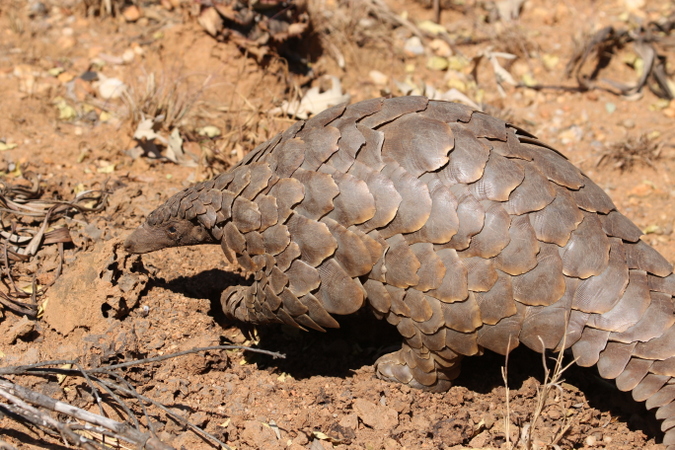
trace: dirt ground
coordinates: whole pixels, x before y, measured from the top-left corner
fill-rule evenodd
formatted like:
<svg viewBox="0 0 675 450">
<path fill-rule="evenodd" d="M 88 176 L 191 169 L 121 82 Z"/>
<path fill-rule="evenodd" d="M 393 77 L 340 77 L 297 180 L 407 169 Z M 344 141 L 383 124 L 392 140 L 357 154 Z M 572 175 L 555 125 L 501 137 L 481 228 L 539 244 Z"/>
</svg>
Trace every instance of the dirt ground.
<svg viewBox="0 0 675 450">
<path fill-rule="evenodd" d="M 598 376 L 596 369 L 569 368 L 533 428 L 532 420 L 544 371 L 541 356 L 519 348 L 508 359 L 508 394 L 501 373 L 504 357 L 493 354 L 467 359 L 456 385 L 445 394 L 419 392 L 375 379 L 372 364 L 381 353 L 401 340 L 390 327 L 365 313 L 344 319 L 341 330 L 305 333 L 274 327 L 258 330 L 258 339 L 251 341 L 219 311 L 219 293 L 239 277 L 216 246 L 172 249 L 140 257 L 125 255 L 119 242 L 161 202 L 180 189 L 228 168 L 254 147 L 295 121 L 268 111 L 320 84 L 322 75 L 336 76 L 353 102 L 385 94 L 402 95 L 397 83 L 431 86 L 443 93 L 453 86 L 488 111 L 521 126 L 558 149 L 610 194 L 619 209 L 647 233 L 644 239 L 675 263 L 673 122 L 675 103 L 661 99 L 645 87 L 638 95 L 624 96 L 605 90 L 534 89 L 502 82 L 502 93 L 489 55 L 502 51 L 516 58 L 495 57 L 501 68 L 522 84 L 577 87 L 576 79 L 565 77 L 565 65 L 585 37 L 609 25 L 623 31 L 669 17 L 675 5 L 661 0 L 525 0 L 517 20 L 500 20 L 495 2 L 442 1 L 441 24 L 453 44 L 424 35 L 421 55 L 411 49 L 413 30 L 385 13 L 418 25 L 435 17 L 432 9 L 411 0 L 387 0 L 385 4 L 353 0 L 310 0 L 312 28 L 298 41 L 259 57 L 260 49 L 222 31 L 211 37 L 197 15 L 212 3 L 174 0 L 137 2 L 138 9 L 113 0 L 123 14 L 107 15 L 97 0 L 0 0 L 0 163 L 4 231 L 39 229 L 42 220 L 8 212 L 9 186 L 28 186 L 38 176 L 43 200 L 73 201 L 82 191 L 103 189 L 107 194 L 102 211 L 84 213 L 73 209 L 49 226 L 68 228 L 72 244 L 43 244 L 34 257 L 3 266 L 4 292 L 40 290 L 38 319 L 28 319 L 0 305 L 0 367 L 76 359 L 86 368 L 226 343 L 243 344 L 286 354 L 285 360 L 231 349 L 205 351 L 119 370 L 137 392 L 163 404 L 235 449 L 419 449 L 508 448 L 530 433 L 533 448 L 657 449 L 662 435 L 653 414 Z M 10 380 L 85 410 L 99 411 L 82 377 L 15 375 Z M 217 447 L 153 406 L 147 411 L 160 439 L 176 448 L 195 449 Z M 21 449 L 66 447 L 63 441 L 5 416 L 0 418 L 0 440 Z M 615 54 L 598 78 L 634 85 L 641 71 L 636 51 L 629 43 Z M 177 128 L 186 154 L 173 163 L 161 141 Z M 666 72 L 674 73 L 675 45 L 665 37 L 656 47 L 667 62 Z M 143 119 L 154 119 L 153 133 L 140 148 L 134 135 Z M 121 88 L 115 80 L 125 83 L 127 93 L 118 98 L 105 87 Z M 124 421 L 124 411 L 110 406 L 105 414 Z M 138 402 L 128 400 L 132 412 L 143 418 Z M 65 259 L 59 275 L 60 246 Z"/>
</svg>

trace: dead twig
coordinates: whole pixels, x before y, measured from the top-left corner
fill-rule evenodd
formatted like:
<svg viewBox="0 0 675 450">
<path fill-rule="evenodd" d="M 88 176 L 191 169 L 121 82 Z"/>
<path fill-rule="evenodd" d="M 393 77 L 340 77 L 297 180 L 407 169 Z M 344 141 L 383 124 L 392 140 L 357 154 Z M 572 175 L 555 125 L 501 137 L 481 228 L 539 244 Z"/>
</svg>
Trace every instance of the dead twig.
<svg viewBox="0 0 675 450">
<path fill-rule="evenodd" d="M 0 368 L 0 375 L 21 375 L 69 377 L 83 377 L 99 407 L 100 415 L 90 412 L 29 389 L 5 378 L 0 378 L 0 397 L 5 401 L 0 403 L 0 412 L 25 425 L 36 427 L 53 436 L 61 439 L 68 445 L 74 445 L 86 449 L 109 448 L 111 441 L 118 442 L 122 441 L 140 448 L 162 450 L 168 450 L 174 448 L 162 442 L 157 436 L 154 423 L 146 409 L 146 405 L 151 405 L 163 411 L 166 415 L 194 432 L 205 440 L 221 448 L 230 449 L 226 444 L 161 403 L 138 393 L 134 387 L 117 370 L 166 360 L 189 354 L 213 350 L 243 350 L 267 355 L 276 358 L 285 358 L 283 354 L 244 346 L 222 345 L 192 349 L 154 357 L 84 369 L 77 361 L 67 360 L 46 361 L 35 364 Z M 126 417 L 126 421 L 119 421 L 106 417 L 103 406 L 104 398 L 121 414 Z M 147 431 L 143 431 L 141 423 L 124 398 L 135 399 L 143 414 Z M 70 420 L 64 421 L 61 417 L 55 418 L 49 412 L 68 416 Z M 103 390 L 105 397 L 98 392 Z"/>
<path fill-rule="evenodd" d="M 50 397 L 3 379 L 0 379 L 0 396 L 11 404 L 0 404 L 0 408 L 25 417 L 35 424 L 40 424 L 44 427 L 57 431 L 66 442 L 86 448 L 93 448 L 98 445 L 82 445 L 96 443 L 75 432 L 70 424 L 58 421 L 43 411 L 30 405 L 33 405 L 74 418 L 90 424 L 84 428 L 105 434 L 102 429 L 111 431 L 116 438 L 133 444 L 141 448 L 156 449 L 168 449 L 172 447 L 163 444 L 158 439 L 137 430 L 124 423 L 118 422 L 103 416 L 86 411 L 69 404 L 55 400 Z"/>
<path fill-rule="evenodd" d="M 645 85 L 656 95 L 662 98 L 673 99 L 675 95 L 668 82 L 666 67 L 666 57 L 658 52 L 658 44 L 665 36 L 669 36 L 675 26 L 675 14 L 662 22 L 651 22 L 633 29 L 617 29 L 611 26 L 605 27 L 589 37 L 585 43 L 579 47 L 566 66 L 565 72 L 567 77 L 575 76 L 580 90 L 602 89 L 618 95 L 633 97 L 640 94 Z M 604 78 L 600 80 L 610 87 L 601 87 L 597 81 L 600 72 L 609 65 L 610 61 L 617 51 L 623 49 L 627 44 L 632 44 L 637 55 L 642 61 L 641 73 L 637 81 L 633 84 L 622 83 Z M 585 67 L 591 59 L 595 60 L 590 72 L 584 72 Z"/>
<path fill-rule="evenodd" d="M 505 390 L 505 403 L 506 413 L 504 417 L 504 428 L 506 444 L 506 449 L 509 450 L 512 448 L 510 437 L 510 427 L 511 423 L 510 418 L 510 389 L 508 383 L 508 363 L 510 352 L 506 352 L 505 361 L 504 365 L 501 369 L 502 378 L 504 382 Z M 509 340 L 508 347 L 510 350 L 510 344 L 511 336 L 509 336 Z"/>
</svg>

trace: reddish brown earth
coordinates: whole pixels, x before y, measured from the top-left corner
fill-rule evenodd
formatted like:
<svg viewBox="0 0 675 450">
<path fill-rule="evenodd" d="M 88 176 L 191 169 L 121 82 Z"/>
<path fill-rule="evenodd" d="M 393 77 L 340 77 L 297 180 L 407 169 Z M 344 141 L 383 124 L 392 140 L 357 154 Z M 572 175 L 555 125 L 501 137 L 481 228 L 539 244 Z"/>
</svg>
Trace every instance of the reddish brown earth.
<svg viewBox="0 0 675 450">
<path fill-rule="evenodd" d="M 290 73 L 278 59 L 261 66 L 229 40 L 217 41 L 204 32 L 191 13 L 198 4 L 176 1 L 141 6 L 144 17 L 132 23 L 121 17 L 90 17 L 79 0 L 45 2 L 46 15 L 36 9 L 37 2 L 3 0 L 0 6 L 0 142 L 17 146 L 0 152 L 3 184 L 22 184 L 29 173 L 39 174 L 44 198 L 72 199 L 77 191 L 106 187 L 111 193 L 102 213 L 75 214 L 57 224 L 69 228 L 75 244 L 66 248 L 63 275 L 55 282 L 58 253 L 55 245 L 45 245 L 32 261 L 12 265 L 11 273 L 18 286 L 29 286 L 33 277 L 47 292 L 38 299 L 45 309 L 30 332 L 19 332 L 20 316 L 0 308 L 0 366 L 77 358 L 85 366 L 115 363 L 227 342 L 242 343 L 285 353 L 284 361 L 238 351 L 202 352 L 122 371 L 139 392 L 167 405 L 236 449 L 293 449 L 508 448 L 505 428 L 506 390 L 500 372 L 505 358 L 492 354 L 467 360 L 455 387 L 443 395 L 421 392 L 375 379 L 371 363 L 398 340 L 395 332 L 365 314 L 345 319 L 341 331 L 302 333 L 274 327 L 259 330 L 259 340 L 251 342 L 219 312 L 219 292 L 238 279 L 217 247 L 171 249 L 139 257 L 126 257 L 118 244 L 153 209 L 174 192 L 228 167 L 249 150 L 293 122 L 266 114 L 313 77 Z M 644 238 L 675 263 L 673 157 L 675 103 L 662 102 L 651 92 L 630 100 L 605 91 L 571 92 L 505 87 L 505 97 L 499 95 L 491 66 L 484 60 L 478 65 L 478 85 L 464 90 L 469 97 L 486 103 L 488 111 L 508 118 L 558 148 L 611 195 L 618 208 L 649 234 Z M 563 77 L 564 65 L 583 36 L 610 24 L 620 29 L 668 16 L 670 4 L 656 0 L 636 1 L 528 0 L 516 23 L 486 22 L 487 10 L 473 2 L 443 10 L 442 23 L 458 43 L 456 50 L 470 58 L 490 49 L 519 56 L 508 69 L 517 81 L 528 73 L 540 84 L 575 86 L 574 81 Z M 573 368 L 564 374 L 565 382 L 553 391 L 533 434 L 533 448 L 657 449 L 661 436 L 654 416 L 591 369 Z M 407 78 L 447 91 L 447 72 L 426 68 L 427 56 L 406 56 L 402 45 L 411 33 L 403 27 L 391 29 L 353 5 L 350 11 L 337 0 L 326 0 L 318 10 L 331 13 L 331 24 L 349 23 L 333 30 L 334 45 L 346 58 L 343 70 L 327 50 L 313 55 L 312 75 L 336 75 L 354 102 L 397 90 L 393 81 Z M 131 87 L 137 112 L 149 73 L 157 78 L 156 98 L 177 85 L 174 103 L 186 98 L 191 107 L 188 115 L 176 123 L 198 161 L 197 168 L 132 155 L 134 125 L 122 100 L 104 100 L 91 82 L 75 78 L 90 69 L 121 80 Z M 543 370 L 540 356 L 520 348 L 511 355 L 508 368 L 510 441 L 515 443 L 531 423 Z M 610 163 L 597 164 L 603 154 L 612 155 L 611 145 L 652 133 L 662 150 L 650 165 L 641 160 L 623 172 Z M 97 411 L 80 378 L 70 377 L 60 384 L 53 378 L 14 376 L 13 381 L 79 407 Z M 0 439 L 18 448 L 64 448 L 63 443 L 5 417 L 0 419 Z M 213 448 L 194 434 L 151 407 L 160 438 L 177 448 Z M 633 52 L 628 45 L 600 75 L 631 84 L 639 76 L 624 62 Z M 415 22 L 432 18 L 432 11 L 410 1 L 390 0 L 389 8 Z M 195 130 L 207 125 L 217 126 L 223 134 L 215 139 L 200 137 Z M 376 85 L 368 75 L 375 68 L 389 77 L 385 85 Z M 75 110 L 72 115 L 59 118 L 59 98 Z M 675 51 L 665 46 L 659 48 L 672 64 Z M 134 59 L 118 65 L 126 51 Z M 6 228 L 16 216 L 4 215 Z M 40 227 L 24 218 L 22 225 Z M 459 69 L 466 78 L 472 68 Z"/>
</svg>

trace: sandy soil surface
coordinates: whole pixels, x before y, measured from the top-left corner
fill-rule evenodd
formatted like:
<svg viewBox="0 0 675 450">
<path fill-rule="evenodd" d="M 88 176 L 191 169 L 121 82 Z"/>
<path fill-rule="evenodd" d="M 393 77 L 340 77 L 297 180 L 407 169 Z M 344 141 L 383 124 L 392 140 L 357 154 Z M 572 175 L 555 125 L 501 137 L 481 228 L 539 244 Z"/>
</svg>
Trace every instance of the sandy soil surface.
<svg viewBox="0 0 675 450">
<path fill-rule="evenodd" d="M 443 394 L 419 392 L 375 379 L 371 363 L 386 349 L 400 341 L 395 332 L 366 313 L 345 319 L 339 331 L 302 333 L 274 327 L 259 330 L 256 340 L 250 340 L 219 311 L 219 293 L 240 278 L 216 246 L 174 249 L 137 257 L 123 254 L 121 240 L 166 198 L 184 187 L 228 168 L 252 148 L 290 125 L 294 120 L 269 114 L 269 110 L 321 83 L 321 75 L 335 75 L 353 102 L 385 94 L 401 95 L 396 82 L 432 86 L 443 93 L 454 86 L 492 113 L 511 120 L 559 149 L 609 193 L 620 210 L 646 232 L 646 240 L 675 263 L 673 157 L 675 103 L 662 100 L 647 88 L 629 98 L 604 90 L 531 89 L 504 84 L 501 94 L 490 55 L 500 51 L 515 56 L 513 60 L 498 56 L 496 60 L 518 83 L 576 87 L 576 80 L 564 77 L 565 65 L 587 36 L 609 25 L 620 31 L 668 17 L 673 4 L 656 0 L 526 0 L 516 21 L 499 20 L 494 3 L 472 1 L 443 3 L 441 23 L 454 44 L 424 36 L 421 55 L 410 50 L 412 31 L 379 9 L 369 11 L 359 2 L 316 0 L 310 10 L 314 27 L 304 38 L 306 46 L 272 49 L 259 62 L 255 47 L 221 31 L 214 39 L 196 17 L 209 2 L 138 2 L 138 11 L 113 1 L 125 14 L 96 14 L 106 2 L 0 0 L 0 166 L 4 207 L 15 186 L 28 187 L 39 176 L 40 199 L 70 201 L 88 190 L 104 190 L 107 195 L 101 211 L 81 212 L 72 208 L 49 227 L 67 227 L 73 243 L 41 245 L 35 256 L 3 267 L 4 292 L 41 291 L 34 301 L 41 305 L 35 321 L 0 306 L 0 367 L 76 358 L 85 368 L 232 342 L 285 353 L 286 360 L 234 350 L 211 350 L 118 370 L 139 393 L 158 401 L 235 449 L 414 449 L 507 448 L 530 432 L 534 448 L 657 449 L 662 436 L 653 414 L 590 369 L 571 368 L 552 392 L 535 426 L 531 426 L 544 371 L 540 355 L 518 348 L 508 359 L 508 395 L 501 373 L 504 357 L 493 354 L 467 360 L 455 387 Z M 93 413 L 99 411 L 82 377 L 18 375 L 10 380 Z M 215 448 L 212 444 L 154 406 L 146 408 L 160 439 L 178 449 Z M 0 418 L 0 439 L 17 448 L 66 448 L 61 440 L 4 416 Z M 640 77 L 636 51 L 629 43 L 614 56 L 599 77 L 631 84 Z M 433 10 L 409 0 L 387 0 L 388 10 L 414 24 L 434 18 Z M 3 211 L 3 229 L 39 230 L 42 220 Z M 182 165 L 168 160 L 165 140 L 175 128 L 183 139 Z M 154 145 L 145 144 L 145 154 L 133 137 L 143 119 L 153 119 Z M 675 49 L 664 41 L 657 50 L 672 65 Z M 107 415 L 124 421 L 125 411 L 109 406 Z M 147 425 L 137 401 L 128 400 L 131 410 Z M 96 198 L 80 204 L 96 207 Z M 115 88 L 127 93 L 116 99 Z M 273 55 L 280 51 L 289 63 Z M 165 157 L 150 157 L 155 149 Z"/>
</svg>

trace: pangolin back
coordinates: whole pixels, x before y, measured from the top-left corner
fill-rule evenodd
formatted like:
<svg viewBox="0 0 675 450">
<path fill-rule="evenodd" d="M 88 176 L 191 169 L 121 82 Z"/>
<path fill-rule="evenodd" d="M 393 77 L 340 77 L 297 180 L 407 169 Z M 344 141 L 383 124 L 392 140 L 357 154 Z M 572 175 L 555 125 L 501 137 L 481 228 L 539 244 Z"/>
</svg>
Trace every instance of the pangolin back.
<svg viewBox="0 0 675 450">
<path fill-rule="evenodd" d="M 252 286 L 232 286 L 221 295 L 224 312 L 237 319 L 254 324 L 277 323 L 318 330 L 340 326 L 334 317 L 353 313 L 366 305 L 398 329 L 404 340 L 401 350 L 381 357 L 376 364 L 379 377 L 433 390 L 446 390 L 459 372 L 460 358 L 481 353 L 485 348 L 504 354 L 522 343 L 535 350 L 570 348 L 581 366 L 597 365 L 600 373 L 650 408 L 656 408 L 669 449 L 675 449 L 675 332 L 673 310 L 675 283 L 671 264 L 641 239 L 642 232 L 618 211 L 608 196 L 560 153 L 524 131 L 501 120 L 460 105 L 417 97 L 372 100 L 331 108 L 260 145 L 232 170 L 178 193 L 152 213 L 126 243 L 128 251 L 140 253 L 169 246 L 211 242 L 219 243 L 228 259 L 255 275 Z"/>
</svg>

